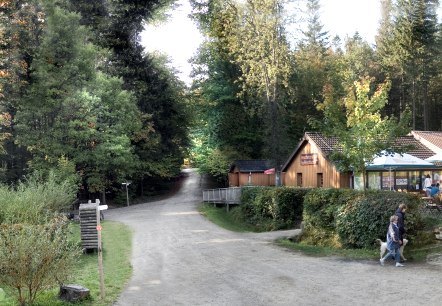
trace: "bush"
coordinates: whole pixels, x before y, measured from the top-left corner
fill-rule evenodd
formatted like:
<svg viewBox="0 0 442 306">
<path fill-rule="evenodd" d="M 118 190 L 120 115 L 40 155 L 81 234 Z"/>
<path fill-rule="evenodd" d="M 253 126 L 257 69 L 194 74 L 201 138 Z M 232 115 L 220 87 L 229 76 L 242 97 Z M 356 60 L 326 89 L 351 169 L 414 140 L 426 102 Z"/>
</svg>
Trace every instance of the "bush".
<svg viewBox="0 0 442 306">
<path fill-rule="evenodd" d="M 67 237 L 67 221 L 65 217 L 60 216 L 53 219 L 48 223 L 44 225 L 12 224 L 4 224 L 0 225 L 0 287 L 12 296 L 15 296 L 20 305 L 32 304 L 38 294 L 47 289 L 63 283 L 68 277 L 70 271 L 81 252 L 79 247 L 68 242 Z"/>
<path fill-rule="evenodd" d="M 422 219 L 418 208 L 420 199 L 410 194 L 376 190 L 363 192 L 349 189 L 321 189 L 312 189 L 305 197 L 303 218 L 304 222 L 304 230 L 301 240 L 311 244 L 336 247 L 371 248 L 377 237 L 384 240 L 390 216 L 394 214 L 400 203 L 405 203 L 408 207 L 406 218 L 407 237 L 411 242 L 423 226 Z"/>
<path fill-rule="evenodd" d="M 242 190 L 240 210 L 243 217 L 250 224 L 264 230 L 276 230 L 289 228 L 293 228 L 302 219 L 302 202 L 307 189 L 282 187 L 244 187 Z"/>
<path fill-rule="evenodd" d="M 59 212 L 68 207 L 75 197 L 76 187 L 70 180 L 60 181 L 55 174 L 50 174 L 44 179 L 41 175 L 36 174 L 22 182 L 15 188 L 4 186 L 0 187 L 0 287 L 16 298 L 20 305 L 32 303 L 40 292 L 61 283 L 66 280 L 74 261 L 80 254 L 80 248 L 67 240 L 67 219 Z"/>
<path fill-rule="evenodd" d="M 406 220 L 405 221 L 407 236 L 411 243 L 419 230 L 423 228 L 422 218 L 418 208 L 420 200 L 416 197 L 405 193 L 400 193 L 388 191 L 370 191 L 363 194 L 363 197 L 359 197 L 343 206 L 338 213 L 337 224 L 336 228 L 343 245 L 347 247 L 360 248 L 372 246 L 376 237 L 385 241 L 386 232 L 389 222 L 390 216 L 394 214 L 399 204 L 403 203 L 407 204 Z"/>
<path fill-rule="evenodd" d="M 29 177 L 24 181 L 19 183 L 16 188 L 5 186 L 0 186 L 0 223 L 12 223 L 41 224 L 46 222 L 46 220 L 52 218 L 52 213 L 62 211 L 69 207 L 75 198 L 77 189 L 75 185 L 71 183 L 67 180 L 63 181 L 58 180 L 57 176 L 52 173 L 46 178 L 44 178 L 38 174 Z"/>
<path fill-rule="evenodd" d="M 336 219 L 339 208 L 355 197 L 355 191 L 351 189 L 333 189 L 318 188 L 309 190 L 304 199 L 304 209 L 303 213 L 304 229 L 301 239 L 309 244 L 326 246 L 341 247 L 341 244 L 337 235 L 336 228 Z"/>
</svg>

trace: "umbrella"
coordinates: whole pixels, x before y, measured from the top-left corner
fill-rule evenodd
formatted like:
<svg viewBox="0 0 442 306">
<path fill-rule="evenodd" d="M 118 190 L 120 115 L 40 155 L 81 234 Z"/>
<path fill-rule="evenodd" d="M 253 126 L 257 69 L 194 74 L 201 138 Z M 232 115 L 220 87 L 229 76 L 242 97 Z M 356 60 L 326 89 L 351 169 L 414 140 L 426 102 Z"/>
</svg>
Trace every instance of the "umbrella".
<svg viewBox="0 0 442 306">
<path fill-rule="evenodd" d="M 398 154 L 400 153 L 389 153 L 382 151 L 381 156 L 377 156 L 371 163 L 367 165 L 367 170 L 373 170 L 396 169 L 421 169 L 434 168 L 435 165 L 425 160 L 416 157 L 406 153 Z"/>
<path fill-rule="evenodd" d="M 392 171 L 396 170 L 415 169 L 424 169 L 433 168 L 436 166 L 429 162 L 416 157 L 406 153 L 398 154 L 400 153 L 389 153 L 385 151 L 382 151 L 380 156 L 375 157 L 371 163 L 367 165 L 366 170 L 389 170 L 390 188 L 391 190 L 393 186 L 392 181 Z"/>
<path fill-rule="evenodd" d="M 438 153 L 426 159 L 425 160 L 425 161 L 432 162 L 442 162 L 442 153 Z"/>
</svg>

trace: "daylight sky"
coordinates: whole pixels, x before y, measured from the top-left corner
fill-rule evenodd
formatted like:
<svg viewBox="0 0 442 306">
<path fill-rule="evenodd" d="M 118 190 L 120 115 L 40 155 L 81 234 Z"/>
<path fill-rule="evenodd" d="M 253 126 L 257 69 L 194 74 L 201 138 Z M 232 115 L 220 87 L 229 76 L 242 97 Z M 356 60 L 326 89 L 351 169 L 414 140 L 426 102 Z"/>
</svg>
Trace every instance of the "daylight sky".
<svg viewBox="0 0 442 306">
<path fill-rule="evenodd" d="M 190 6 L 187 0 L 179 0 L 181 6 L 173 12 L 173 17 L 169 22 L 158 27 L 148 26 L 142 34 L 142 43 L 148 51 L 158 50 L 167 54 L 172 60 L 172 64 L 180 73 L 179 77 L 188 84 L 190 83 L 189 74 L 191 69 L 190 65 L 187 61 L 193 56 L 202 40 L 195 25 L 187 16 L 190 12 Z M 380 17 L 380 0 L 321 0 L 321 22 L 324 27 L 324 31 L 328 31 L 331 38 L 338 34 L 343 39 L 347 36 L 351 36 L 357 31 L 367 41 L 373 45 Z"/>
</svg>

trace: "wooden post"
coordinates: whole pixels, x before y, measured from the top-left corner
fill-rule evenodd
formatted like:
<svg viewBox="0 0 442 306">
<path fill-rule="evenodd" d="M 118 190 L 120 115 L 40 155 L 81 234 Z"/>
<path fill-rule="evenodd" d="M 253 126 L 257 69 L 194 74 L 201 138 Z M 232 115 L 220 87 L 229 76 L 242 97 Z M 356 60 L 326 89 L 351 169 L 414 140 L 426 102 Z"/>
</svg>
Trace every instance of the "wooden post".
<svg viewBox="0 0 442 306">
<path fill-rule="evenodd" d="M 96 209 L 97 230 L 98 242 L 98 248 L 97 246 L 98 254 L 98 269 L 99 273 L 100 289 L 100 296 L 103 301 L 105 297 L 105 295 L 104 276 L 103 269 L 102 246 L 101 235 L 102 227 L 100 223 L 100 214 L 99 203 L 100 203 L 99 199 L 96 199 L 97 204 Z"/>
</svg>

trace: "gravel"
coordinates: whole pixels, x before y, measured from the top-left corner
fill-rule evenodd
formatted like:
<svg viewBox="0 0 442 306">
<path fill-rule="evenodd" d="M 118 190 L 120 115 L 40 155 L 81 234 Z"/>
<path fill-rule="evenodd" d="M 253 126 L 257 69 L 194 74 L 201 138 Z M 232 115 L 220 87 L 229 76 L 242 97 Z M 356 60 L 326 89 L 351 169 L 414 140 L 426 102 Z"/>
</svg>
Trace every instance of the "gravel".
<svg viewBox="0 0 442 306">
<path fill-rule="evenodd" d="M 202 189 L 207 187 L 199 174 L 189 169 L 180 189 L 171 197 L 152 202 L 106 211 L 106 218 L 127 224 L 133 231 L 132 277 L 115 305 L 119 306 L 172 305 L 254 305 L 380 305 L 384 303 L 391 305 L 441 305 L 442 297 L 441 283 L 442 262 L 437 257 L 425 264 L 407 263 L 405 267 L 394 267 L 393 261 L 386 261 L 384 268 L 377 261 L 343 260 L 337 257 L 310 257 L 278 247 L 271 242 L 278 237 L 289 237 L 297 234 L 299 230 L 264 233 L 236 233 L 225 230 L 210 222 L 198 213 L 197 206 L 202 202 Z"/>
</svg>

